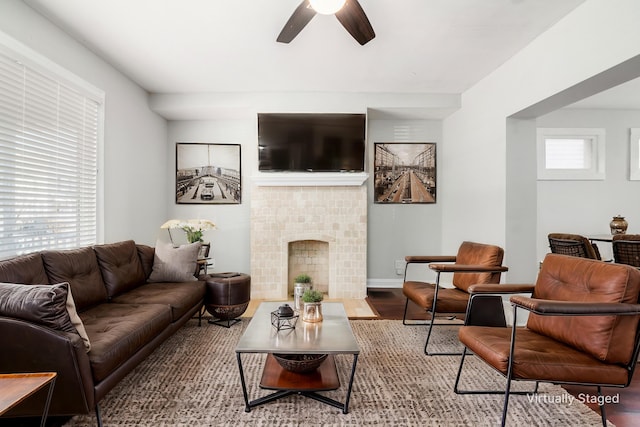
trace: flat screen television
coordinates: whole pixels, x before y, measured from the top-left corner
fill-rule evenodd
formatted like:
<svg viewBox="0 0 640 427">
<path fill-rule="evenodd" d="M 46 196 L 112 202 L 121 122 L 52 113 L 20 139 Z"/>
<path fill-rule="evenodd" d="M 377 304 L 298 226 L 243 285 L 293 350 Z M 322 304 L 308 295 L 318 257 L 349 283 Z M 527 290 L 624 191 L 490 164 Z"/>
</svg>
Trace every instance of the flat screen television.
<svg viewBox="0 0 640 427">
<path fill-rule="evenodd" d="M 300 114 L 275 113 L 258 113 L 258 122 L 259 171 L 320 172 L 360 172 L 365 170 L 365 140 L 366 118 L 365 114 Z"/>
</svg>

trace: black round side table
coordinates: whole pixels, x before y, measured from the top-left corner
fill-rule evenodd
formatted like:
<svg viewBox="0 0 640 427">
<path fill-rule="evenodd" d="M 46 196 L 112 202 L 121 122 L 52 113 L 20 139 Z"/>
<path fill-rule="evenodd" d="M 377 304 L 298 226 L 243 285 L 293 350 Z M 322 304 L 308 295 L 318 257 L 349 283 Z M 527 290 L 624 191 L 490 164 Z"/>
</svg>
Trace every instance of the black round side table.
<svg viewBox="0 0 640 427">
<path fill-rule="evenodd" d="M 250 276 L 243 273 L 232 272 L 228 273 L 220 273 L 210 274 L 205 277 L 206 283 L 205 308 L 215 319 L 209 319 L 209 323 L 229 328 L 232 325 L 240 321 L 239 317 L 245 312 L 250 302 L 251 280 Z"/>
</svg>

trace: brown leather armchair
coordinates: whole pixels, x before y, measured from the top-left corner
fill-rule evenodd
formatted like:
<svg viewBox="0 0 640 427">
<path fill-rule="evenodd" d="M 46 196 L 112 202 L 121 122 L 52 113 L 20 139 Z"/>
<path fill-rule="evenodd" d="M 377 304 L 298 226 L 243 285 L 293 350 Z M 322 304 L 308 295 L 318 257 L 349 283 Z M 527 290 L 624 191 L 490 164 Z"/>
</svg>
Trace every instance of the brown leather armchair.
<svg viewBox="0 0 640 427">
<path fill-rule="evenodd" d="M 612 248 L 615 263 L 625 264 L 640 268 L 640 234 L 617 234 L 612 236 Z"/>
<path fill-rule="evenodd" d="M 496 284 L 500 282 L 501 273 L 509 269 L 502 265 L 504 253 L 503 249 L 497 246 L 465 241 L 460 246 L 456 256 L 405 256 L 406 263 L 403 287 L 403 293 L 406 297 L 405 309 L 403 316 L 403 325 L 413 325 L 417 323 L 407 323 L 407 312 L 409 301 L 416 304 L 430 313 L 430 320 L 426 323 L 429 327 L 424 348 L 425 355 L 459 355 L 461 352 L 429 352 L 428 347 L 433 327 L 440 325 L 449 325 L 453 323 L 435 323 L 436 313 L 449 315 L 454 314 L 466 314 L 469 297 L 468 287 L 474 284 L 482 283 L 487 284 L 491 283 Z M 481 324 L 499 325 L 504 323 L 504 317 L 501 298 L 490 297 L 483 305 L 483 313 L 478 312 L 473 314 L 476 318 L 475 324 Z M 426 264 L 432 271 L 436 272 L 436 279 L 435 283 L 407 280 L 407 270 L 411 264 Z M 440 286 L 440 273 L 453 273 L 452 288 Z M 493 315 L 487 318 L 488 311 Z"/>
<path fill-rule="evenodd" d="M 545 382 L 596 386 L 600 396 L 602 387 L 625 387 L 630 384 L 636 365 L 639 349 L 639 328 L 640 304 L 637 304 L 640 293 L 640 271 L 627 265 L 608 263 L 576 257 L 548 253 L 543 263 L 531 298 L 520 295 L 511 296 L 510 301 L 514 308 L 514 324 L 517 324 L 517 312 L 522 309 L 530 312 L 526 327 L 505 328 L 499 327 L 463 326 L 458 333 L 464 348 L 454 388 L 457 394 L 490 393 L 505 393 L 501 425 L 505 425 L 510 394 L 511 381 L 536 381 Z M 469 350 L 507 378 L 505 391 L 460 390 L 459 385 L 465 358 Z M 471 292 L 489 292 L 483 284 L 470 288 Z M 603 425 L 607 426 L 603 398 L 600 405 Z"/>
<path fill-rule="evenodd" d="M 575 234 L 563 233 L 550 233 L 548 237 L 551 253 L 580 257 L 598 260 L 601 260 L 599 249 L 595 243 L 593 243 L 583 236 Z"/>
</svg>

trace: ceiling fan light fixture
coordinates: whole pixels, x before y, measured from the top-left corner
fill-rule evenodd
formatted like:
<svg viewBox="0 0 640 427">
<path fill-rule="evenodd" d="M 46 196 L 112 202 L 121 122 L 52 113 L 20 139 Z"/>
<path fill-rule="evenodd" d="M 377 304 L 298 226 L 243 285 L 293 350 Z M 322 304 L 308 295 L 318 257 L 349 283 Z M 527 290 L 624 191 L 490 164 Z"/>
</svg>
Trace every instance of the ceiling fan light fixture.
<svg viewBox="0 0 640 427">
<path fill-rule="evenodd" d="M 329 15 L 334 14 L 342 8 L 346 2 L 346 0 L 309 0 L 312 7 L 317 13 L 322 14 Z"/>
</svg>

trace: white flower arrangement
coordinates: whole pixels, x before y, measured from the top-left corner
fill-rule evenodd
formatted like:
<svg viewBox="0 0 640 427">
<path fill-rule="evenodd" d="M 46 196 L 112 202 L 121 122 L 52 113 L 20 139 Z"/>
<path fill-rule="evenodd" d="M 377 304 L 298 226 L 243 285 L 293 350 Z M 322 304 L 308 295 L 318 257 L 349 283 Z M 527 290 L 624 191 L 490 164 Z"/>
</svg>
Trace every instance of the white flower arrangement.
<svg viewBox="0 0 640 427">
<path fill-rule="evenodd" d="M 174 219 L 166 222 L 160 228 L 166 229 L 179 228 L 186 232 L 187 236 L 187 240 L 191 243 L 202 241 L 203 234 L 205 231 L 215 229 L 216 225 L 211 221 L 204 219 L 193 219 L 185 221 Z"/>
</svg>

